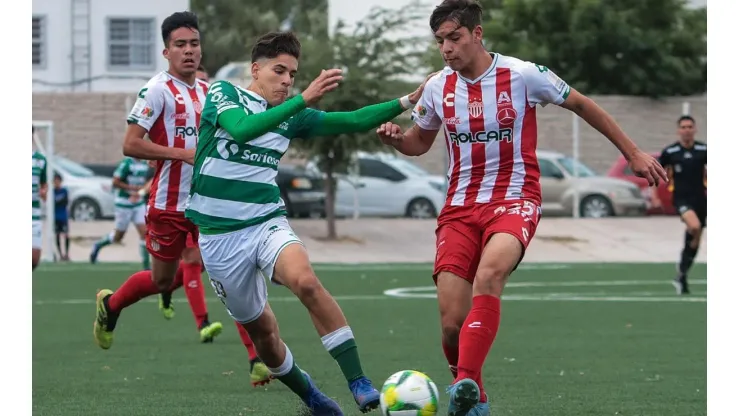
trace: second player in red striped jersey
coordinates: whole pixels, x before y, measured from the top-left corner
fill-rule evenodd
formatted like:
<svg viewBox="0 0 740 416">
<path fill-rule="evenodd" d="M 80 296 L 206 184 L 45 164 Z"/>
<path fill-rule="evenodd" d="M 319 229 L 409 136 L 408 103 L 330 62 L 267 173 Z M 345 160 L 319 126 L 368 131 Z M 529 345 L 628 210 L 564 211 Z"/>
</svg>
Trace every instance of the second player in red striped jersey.
<svg viewBox="0 0 740 416">
<path fill-rule="evenodd" d="M 410 156 L 418 156 L 429 151 L 439 131 L 443 129 L 450 162 L 448 169 L 449 189 L 445 205 L 437 220 L 437 252 L 433 275 L 436 285 L 441 318 L 443 349 L 455 379 L 449 390 L 448 415 L 488 415 L 489 410 L 482 382 L 482 367 L 499 328 L 502 292 L 509 276 L 523 258 L 525 250 L 535 233 L 540 216 L 539 168 L 536 157 L 537 137 L 536 105 L 555 104 L 574 112 L 609 139 L 623 154 L 636 174 L 646 177 L 651 185 L 667 179 L 665 173 L 654 158 L 638 149 L 620 128 L 611 116 L 591 100 L 570 87 L 547 67 L 490 52 L 483 46 L 482 9 L 476 0 L 446 0 L 436 7 L 430 18 L 430 27 L 447 66 L 427 83 L 422 98 L 412 114 L 416 124 L 404 133 L 398 125 L 390 123 L 380 126 L 377 132 L 383 142 Z"/>
<path fill-rule="evenodd" d="M 198 261 L 197 227 L 184 217 L 192 175 L 192 166 L 197 140 L 198 126 L 208 84 L 195 78 L 201 59 L 200 35 L 197 17 L 191 12 L 177 12 L 166 18 L 162 23 L 163 56 L 169 61 L 168 70 L 155 75 L 139 92 L 137 99 L 128 117 L 128 127 L 124 138 L 123 153 L 128 156 L 156 161 L 155 177 L 152 183 L 146 217 L 147 227 L 146 244 L 152 259 L 152 270 L 135 273 L 116 291 L 102 290 L 97 294 L 96 307 L 97 315 L 94 327 L 94 339 L 101 348 L 108 349 L 112 345 L 114 327 L 122 310 L 143 298 L 171 289 L 183 256 L 182 280 L 193 293 L 188 297 L 197 322 L 201 341 L 208 342 L 221 332 L 223 326 L 217 322 L 211 323 L 208 318 L 201 278 L 201 265 Z M 193 246 L 187 248 L 188 238 Z M 147 133 L 150 140 L 143 140 Z"/>
</svg>

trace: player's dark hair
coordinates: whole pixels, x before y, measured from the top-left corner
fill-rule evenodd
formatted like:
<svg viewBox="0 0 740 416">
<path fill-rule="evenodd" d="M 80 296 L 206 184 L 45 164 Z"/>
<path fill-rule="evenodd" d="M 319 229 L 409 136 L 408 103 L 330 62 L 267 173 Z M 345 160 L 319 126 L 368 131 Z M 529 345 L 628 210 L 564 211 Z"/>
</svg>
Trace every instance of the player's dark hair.
<svg viewBox="0 0 740 416">
<path fill-rule="evenodd" d="M 287 54 L 299 59 L 301 50 L 301 45 L 296 35 L 292 32 L 276 32 L 268 33 L 257 39 L 251 51 L 251 61 L 255 62 L 262 58 L 273 59 L 282 54 Z"/>
<path fill-rule="evenodd" d="M 678 125 L 680 126 L 681 122 L 686 121 L 691 121 L 693 126 L 694 125 L 696 124 L 695 120 L 692 116 L 688 115 L 683 115 L 678 119 L 677 124 Z"/>
<path fill-rule="evenodd" d="M 54 178 L 56 181 L 57 179 L 61 181 L 62 180 L 62 176 L 58 173 L 55 173 Z"/>
<path fill-rule="evenodd" d="M 429 22 L 432 32 L 436 32 L 443 23 L 447 21 L 452 21 L 473 32 L 476 26 L 481 25 L 483 12 L 482 7 L 477 0 L 445 0 L 435 8 L 430 18 Z"/>
<path fill-rule="evenodd" d="M 197 15 L 188 11 L 176 12 L 164 19 L 161 26 L 161 31 L 162 37 L 165 47 L 169 46 L 170 37 L 173 31 L 183 27 L 199 31 L 199 25 Z"/>
<path fill-rule="evenodd" d="M 197 71 L 206 72 L 206 73 L 208 72 L 205 67 L 201 64 L 200 64 L 197 69 Z"/>
</svg>

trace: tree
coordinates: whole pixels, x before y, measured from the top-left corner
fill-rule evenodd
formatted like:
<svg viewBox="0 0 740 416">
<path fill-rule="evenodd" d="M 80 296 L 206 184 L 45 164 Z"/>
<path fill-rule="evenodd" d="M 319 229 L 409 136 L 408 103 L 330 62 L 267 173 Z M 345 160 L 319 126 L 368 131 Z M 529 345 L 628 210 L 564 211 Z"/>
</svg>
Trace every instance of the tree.
<svg viewBox="0 0 740 416">
<path fill-rule="evenodd" d="M 706 9 L 688 9 L 683 0 L 484 0 L 484 39 L 489 47 L 495 51 L 548 66 L 575 88 L 590 94 L 620 94 L 654 97 L 696 94 L 706 92 Z"/>
<path fill-rule="evenodd" d="M 349 33 L 341 20 L 337 26 L 332 39 L 328 38 L 326 14 L 317 13 L 309 14 L 304 22 L 313 29 L 311 33 L 301 35 L 302 55 L 295 87 L 299 90 L 306 87 L 323 69 L 340 67 L 344 69 L 344 81 L 338 89 L 324 96 L 318 106 L 323 111 L 350 111 L 369 105 L 392 99 L 413 91 L 417 85 L 404 81 L 401 75 L 409 73 L 411 68 L 419 68 L 421 52 L 412 50 L 421 40 L 402 33 L 406 24 L 421 16 L 418 4 L 414 3 L 400 10 L 376 8 Z M 355 153 L 360 150 L 371 151 L 381 149 L 381 145 L 373 130 L 365 133 L 297 140 L 292 145 L 300 155 L 316 161 L 321 171 L 326 173 L 326 213 L 329 239 L 336 239 L 337 235 L 334 214 L 335 188 L 334 173 L 347 167 Z"/>
</svg>

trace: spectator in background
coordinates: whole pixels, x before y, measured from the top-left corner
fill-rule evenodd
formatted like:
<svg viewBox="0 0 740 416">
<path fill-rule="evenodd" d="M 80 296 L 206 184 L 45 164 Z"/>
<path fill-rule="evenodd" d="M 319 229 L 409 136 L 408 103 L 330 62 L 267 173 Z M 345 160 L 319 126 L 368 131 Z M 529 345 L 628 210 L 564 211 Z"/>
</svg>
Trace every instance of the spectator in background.
<svg viewBox="0 0 740 416">
<path fill-rule="evenodd" d="M 56 245 L 61 261 L 69 261 L 69 217 L 68 212 L 69 198 L 67 188 L 63 186 L 61 176 L 55 173 L 54 182 L 54 188 L 55 204 L 54 208 L 55 214 L 55 229 Z M 61 239 L 64 239 L 63 250 Z"/>
</svg>

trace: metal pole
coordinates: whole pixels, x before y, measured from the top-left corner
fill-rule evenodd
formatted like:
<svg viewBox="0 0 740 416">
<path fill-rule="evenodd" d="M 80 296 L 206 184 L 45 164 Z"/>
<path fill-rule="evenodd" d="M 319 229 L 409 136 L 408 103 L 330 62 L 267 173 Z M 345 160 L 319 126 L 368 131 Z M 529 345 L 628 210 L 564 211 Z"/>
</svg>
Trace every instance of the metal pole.
<svg viewBox="0 0 740 416">
<path fill-rule="evenodd" d="M 573 173 L 576 184 L 573 195 L 573 209 L 572 214 L 573 218 L 579 218 L 580 214 L 580 200 L 578 179 L 579 175 L 578 169 L 579 157 L 579 144 L 580 139 L 578 114 L 572 113 L 573 145 L 573 157 L 574 161 L 573 166 Z"/>
<path fill-rule="evenodd" d="M 47 193 L 46 202 L 46 208 L 45 231 L 46 237 L 44 240 L 42 258 L 45 261 L 53 261 L 54 255 L 54 246 L 53 242 L 54 230 L 54 204 L 55 200 L 53 183 L 55 171 L 54 168 L 54 140 L 53 123 L 47 122 L 35 123 L 37 126 L 44 127 L 47 135 L 46 148 L 44 154 L 47 161 L 46 170 Z"/>
</svg>

